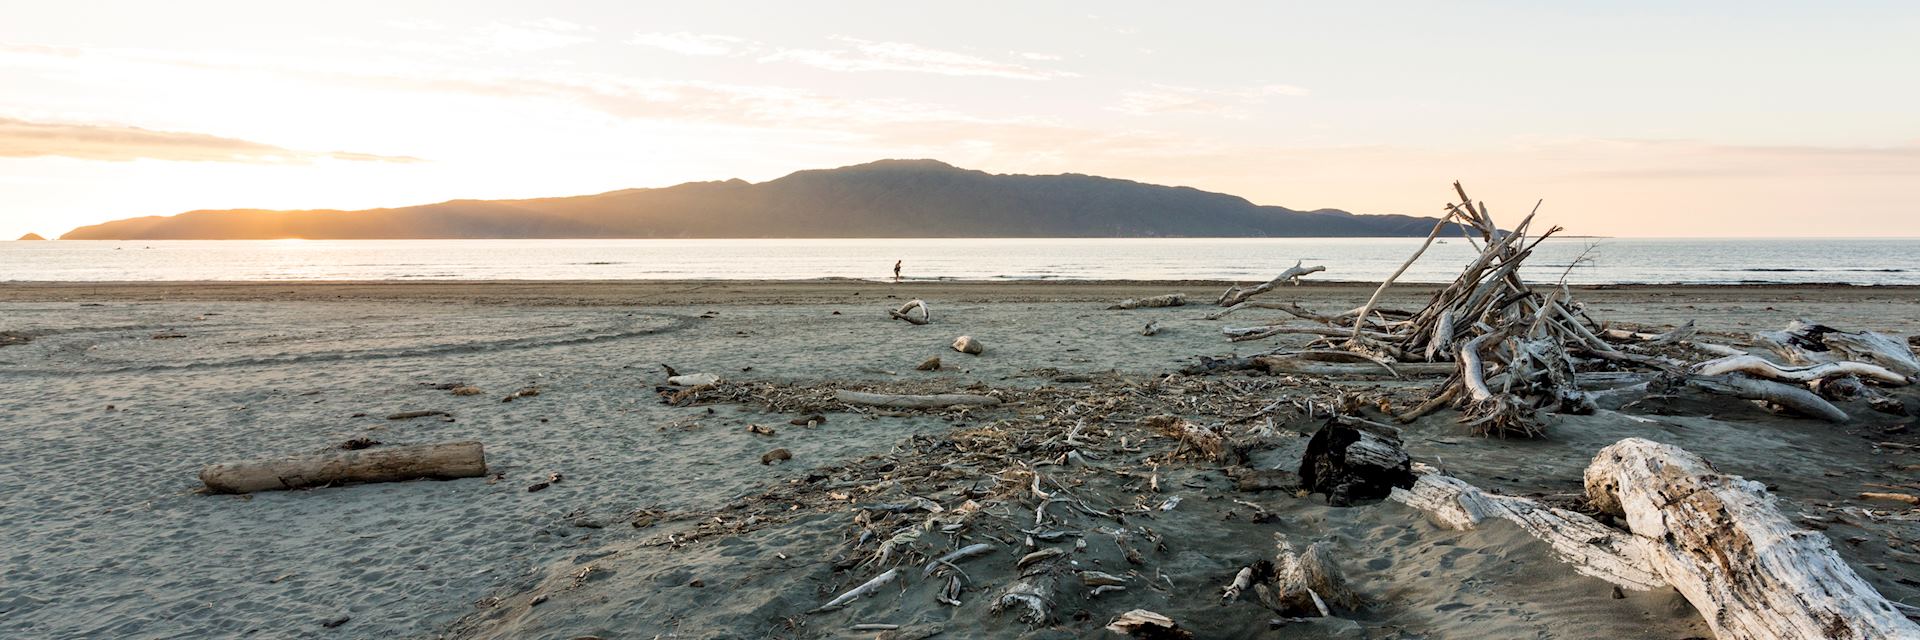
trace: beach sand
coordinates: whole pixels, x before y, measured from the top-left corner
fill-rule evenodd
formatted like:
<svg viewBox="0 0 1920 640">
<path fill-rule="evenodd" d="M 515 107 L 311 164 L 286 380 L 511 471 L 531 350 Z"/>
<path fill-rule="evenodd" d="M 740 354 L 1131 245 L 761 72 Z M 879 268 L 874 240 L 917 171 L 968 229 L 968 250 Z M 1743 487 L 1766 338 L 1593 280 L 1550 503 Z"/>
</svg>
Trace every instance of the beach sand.
<svg viewBox="0 0 1920 640">
<path fill-rule="evenodd" d="M 1306 342 L 1302 336 L 1228 344 L 1219 327 L 1263 324 L 1277 313 L 1250 311 L 1210 322 L 1211 306 L 1105 311 L 1117 299 L 1178 291 L 1209 302 L 1226 282 L 883 283 L 833 282 L 164 283 L 0 284 L 0 440 L 0 637 L 641 638 L 874 637 L 857 622 L 945 629 L 940 638 L 1101 637 L 1111 616 L 1139 607 L 1170 615 L 1204 637 L 1679 638 L 1711 635 L 1694 610 L 1670 588 L 1616 598 L 1609 584 L 1573 573 L 1541 544 L 1499 521 L 1470 532 L 1447 531 L 1394 502 L 1339 509 L 1285 492 L 1238 492 L 1219 469 L 1195 462 L 1159 466 L 1163 492 L 1140 499 L 1186 498 L 1178 508 L 1132 517 L 1162 538 L 1125 592 L 1089 599 L 1076 584 L 1052 625 L 1035 629 L 987 606 L 1011 578 L 1012 548 L 962 565 L 973 582 L 959 608 L 936 603 L 917 563 L 900 566 L 906 578 L 839 612 L 802 614 L 877 572 L 835 561 L 853 531 L 849 508 L 772 511 L 763 499 L 865 458 L 919 451 L 964 430 L 1031 418 L 1018 406 L 967 412 L 833 413 L 813 428 L 753 401 L 667 406 L 657 394 L 663 363 L 736 381 L 808 388 L 851 386 L 1042 393 L 1273 381 L 1239 376 L 1165 382 L 1198 355 L 1248 354 Z M 1847 405 L 1860 422 L 1835 426 L 1726 402 L 1646 424 L 1609 415 L 1557 417 L 1546 440 L 1474 439 L 1444 411 L 1406 427 L 1409 452 L 1485 489 L 1528 495 L 1578 494 L 1582 470 L 1597 449 L 1630 435 L 1676 444 L 1775 490 L 1787 515 L 1812 514 L 1843 557 L 1889 599 L 1920 605 L 1920 527 L 1895 504 L 1858 502 L 1861 490 L 1915 491 L 1920 454 L 1874 443 L 1920 444 L 1910 421 Z M 1575 288 L 1593 317 L 1662 330 L 1690 319 L 1730 340 L 1801 318 L 1904 336 L 1920 333 L 1920 289 L 1756 286 Z M 479 439 L 494 476 L 223 496 L 202 494 L 196 473 L 206 463 L 328 451 L 355 437 L 396 445 Z M 1370 607 L 1332 619 L 1267 629 L 1273 614 L 1250 601 L 1221 605 L 1218 591 L 1243 564 L 1272 556 L 1276 532 L 1298 544 L 1329 540 Z M 1327 311 L 1359 306 L 1371 285 L 1331 283 L 1284 289 L 1268 296 Z M 1116 573 L 1132 570 L 1106 536 L 1086 530 L 1075 560 Z M 911 297 L 929 301 L 935 323 L 917 327 L 888 319 L 884 311 Z M 1259 455 L 1255 465 L 1292 469 L 1306 440 L 1296 436 Z M 1130 486 L 1098 472 L 1075 493 L 1119 501 Z M 1417 309 L 1430 289 L 1411 285 L 1390 292 L 1386 305 Z M 1417 392 L 1421 381 L 1354 380 L 1355 389 Z M 949 351 L 947 343 L 965 333 L 988 345 L 978 358 Z M 738 533 L 694 536 L 705 519 L 737 525 Z M 1237 499 L 1260 505 L 1278 520 L 1255 524 Z M 385 419 L 415 409 L 448 411 L 452 418 Z M 786 447 L 793 460 L 763 466 L 761 453 Z M 949 368 L 919 373 L 914 365 L 938 354 Z M 484 394 L 453 396 L 447 383 L 476 385 Z M 541 394 L 504 403 L 503 396 L 531 385 Z M 527 489 L 556 472 L 564 479 L 539 492 Z M 748 433 L 747 424 L 774 425 L 776 436 Z M 1055 382 L 1061 374 L 1086 374 L 1094 383 Z M 1141 337 L 1140 326 L 1157 318 L 1162 333 Z M 939 501 L 959 503 L 957 483 Z"/>
</svg>

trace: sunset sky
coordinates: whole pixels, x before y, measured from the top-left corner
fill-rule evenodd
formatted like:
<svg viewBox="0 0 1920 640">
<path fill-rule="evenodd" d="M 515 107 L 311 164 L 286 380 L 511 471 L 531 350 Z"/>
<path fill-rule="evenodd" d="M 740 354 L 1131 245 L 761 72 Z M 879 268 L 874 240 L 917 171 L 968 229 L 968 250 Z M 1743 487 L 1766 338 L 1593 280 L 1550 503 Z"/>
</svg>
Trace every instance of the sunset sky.
<svg viewBox="0 0 1920 640">
<path fill-rule="evenodd" d="M 1920 4 L 1906 2 L 1595 3 L 1585 10 L 1561 3 L 1023 2 L 190 2 L 8 2 L 0 12 L 0 240 L 34 231 L 50 237 L 86 223 L 207 208 L 370 208 L 454 199 L 555 196 L 737 177 L 753 181 L 884 158 L 930 158 L 997 173 L 1086 173 L 1219 191 L 1289 208 L 1434 215 L 1461 179 L 1499 214 L 1545 200 L 1541 217 L 1576 234 L 1636 236 L 1920 236 Z"/>
</svg>

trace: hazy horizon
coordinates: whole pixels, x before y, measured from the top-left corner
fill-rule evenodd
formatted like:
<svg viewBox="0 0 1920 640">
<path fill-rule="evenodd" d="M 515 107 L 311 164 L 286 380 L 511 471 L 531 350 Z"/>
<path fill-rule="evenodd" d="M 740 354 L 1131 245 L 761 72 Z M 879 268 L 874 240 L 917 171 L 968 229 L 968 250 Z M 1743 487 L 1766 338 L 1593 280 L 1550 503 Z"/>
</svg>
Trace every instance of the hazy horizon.
<svg viewBox="0 0 1920 640">
<path fill-rule="evenodd" d="M 1498 213 L 1524 210 L 1542 198 L 1541 220 L 1580 235 L 1630 237 L 1919 237 L 1920 88 L 1897 80 L 1920 55 L 1920 8 L 1894 3 L 1533 6 L 1486 3 L 1441 7 L 1402 2 L 1364 7 L 1252 4 L 1176 8 L 1150 4 L 901 6 L 876 3 L 629 6 L 597 1 L 550 7 L 473 2 L 454 15 L 429 2 L 345 2 L 320 11 L 230 1 L 165 5 L 113 2 L 83 6 L 16 3 L 0 28 L 0 105 L 0 240 L 32 232 L 52 238 L 84 224 L 205 209 L 367 209 L 470 199 L 560 197 L 733 178 L 762 182 L 793 172 L 895 158 L 931 158 L 996 174 L 1081 173 L 1232 194 L 1265 206 L 1435 216 L 1458 178 Z"/>
</svg>

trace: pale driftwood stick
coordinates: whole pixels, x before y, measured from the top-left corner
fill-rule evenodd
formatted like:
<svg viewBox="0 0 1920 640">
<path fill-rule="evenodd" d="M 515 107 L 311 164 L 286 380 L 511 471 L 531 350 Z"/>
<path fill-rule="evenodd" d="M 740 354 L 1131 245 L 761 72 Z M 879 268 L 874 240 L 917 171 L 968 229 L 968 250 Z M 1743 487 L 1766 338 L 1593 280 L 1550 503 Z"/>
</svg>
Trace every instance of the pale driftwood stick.
<svg viewBox="0 0 1920 640">
<path fill-rule="evenodd" d="M 1653 545 L 1650 568 L 1687 598 L 1718 637 L 1764 639 L 1840 639 L 1920 638 L 1920 626 L 1906 618 L 1835 553 L 1824 535 L 1796 527 L 1781 513 L 1763 484 L 1720 473 L 1704 460 L 1677 447 L 1631 437 L 1601 450 L 1584 473 L 1587 492 L 1595 507 L 1622 518 L 1633 534 Z"/>
<path fill-rule="evenodd" d="M 1874 364 L 1846 361 L 1838 361 L 1793 367 L 1784 367 L 1754 355 L 1740 355 L 1700 363 L 1693 366 L 1693 372 L 1700 375 L 1715 375 L 1738 372 L 1762 378 L 1805 383 L 1832 376 L 1851 375 L 1867 378 L 1891 385 L 1905 385 L 1911 382 L 1910 378 Z"/>
<path fill-rule="evenodd" d="M 855 588 L 846 592 L 817 608 L 805 613 L 812 614 L 829 611 L 840 608 L 862 597 L 872 594 L 898 577 L 898 569 L 894 567 Z"/>
<path fill-rule="evenodd" d="M 1184 446 L 1190 447 L 1210 460 L 1217 460 L 1224 452 L 1224 436 L 1219 432 L 1181 417 L 1170 415 L 1157 415 L 1140 419 L 1140 423 L 1159 432 L 1164 436 L 1180 440 Z"/>
<path fill-rule="evenodd" d="M 960 560 L 988 553 L 994 549 L 990 543 L 977 543 L 951 552 L 929 562 L 923 570 L 923 578 L 931 577 L 940 566 L 950 564 Z"/>
<path fill-rule="evenodd" d="M 1510 521 L 1534 537 L 1548 543 L 1558 557 L 1581 574 L 1601 579 L 1626 589 L 1645 591 L 1665 586 L 1667 581 L 1652 572 L 1650 558 L 1655 548 L 1650 541 L 1612 529 L 1580 513 L 1543 506 L 1530 499 L 1488 493 L 1461 480 L 1436 473 L 1422 473 L 1411 489 L 1394 489 L 1389 499 L 1427 513 L 1438 525 L 1455 530 L 1470 530 L 1491 517 Z"/>
<path fill-rule="evenodd" d="M 847 390 L 835 390 L 835 400 L 849 404 L 898 408 L 923 409 L 935 409 L 959 405 L 972 406 L 991 406 L 1000 404 L 1000 400 L 991 396 L 967 394 L 904 395 L 871 393 Z"/>
<path fill-rule="evenodd" d="M 1143 298 L 1129 298 L 1106 308 L 1110 310 L 1121 310 L 1141 308 L 1153 308 L 1176 307 L 1185 305 L 1186 297 L 1185 293 L 1173 293 Z"/>
<path fill-rule="evenodd" d="M 1409 423 L 1452 403 L 1461 389 L 1461 385 L 1449 382 L 1439 394 L 1411 409 L 1395 416 L 1396 421 L 1404 424 Z"/>
<path fill-rule="evenodd" d="M 930 323 L 930 310 L 924 301 L 915 298 L 905 303 L 897 309 L 889 311 L 890 317 L 908 322 L 915 325 L 925 325 Z M 919 317 L 915 317 L 910 314 L 913 309 L 918 309 L 920 313 Z"/>
<path fill-rule="evenodd" d="M 1349 338 L 1350 341 L 1358 340 L 1361 332 L 1366 324 L 1366 319 L 1387 289 L 1416 261 L 1433 242 L 1441 231 L 1453 220 L 1453 215 L 1449 213 L 1438 221 L 1421 247 L 1394 272 L 1380 284 L 1356 315 L 1353 333 Z"/>
<path fill-rule="evenodd" d="M 294 489 L 339 484 L 401 481 L 425 478 L 444 479 L 483 476 L 486 472 L 483 445 L 475 441 L 380 448 L 268 460 L 213 464 L 203 468 L 198 476 L 209 490 L 219 493 L 247 493 L 259 491 Z"/>
<path fill-rule="evenodd" d="M 1270 281 L 1246 290 L 1232 291 L 1219 302 L 1222 306 L 1232 306 L 1269 291 L 1278 286 L 1290 282 L 1297 284 L 1301 277 L 1326 270 L 1325 266 L 1302 267 L 1304 261 L 1297 261 L 1295 265 Z"/>
<path fill-rule="evenodd" d="M 1682 376 L 1677 381 L 1680 385 L 1710 393 L 1767 402 L 1791 409 L 1802 414 L 1837 423 L 1847 422 L 1850 418 L 1845 412 L 1805 388 L 1788 385 L 1774 381 L 1749 378 L 1734 373 L 1716 376 Z M 1671 388 L 1674 381 L 1667 381 L 1664 387 Z"/>
</svg>

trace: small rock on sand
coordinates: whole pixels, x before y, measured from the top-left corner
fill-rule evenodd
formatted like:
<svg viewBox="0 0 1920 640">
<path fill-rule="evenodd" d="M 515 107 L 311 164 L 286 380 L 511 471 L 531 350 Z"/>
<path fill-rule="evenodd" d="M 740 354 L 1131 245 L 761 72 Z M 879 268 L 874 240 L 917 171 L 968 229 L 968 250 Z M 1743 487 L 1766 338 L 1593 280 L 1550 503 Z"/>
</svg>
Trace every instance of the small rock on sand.
<svg viewBox="0 0 1920 640">
<path fill-rule="evenodd" d="M 923 371 L 938 371 L 941 367 L 941 359 L 937 356 L 933 356 L 924 361 L 916 367 L 916 370 Z"/>
<path fill-rule="evenodd" d="M 792 454 L 785 448 L 778 448 L 763 454 L 760 459 L 762 465 L 769 465 L 775 462 L 789 460 L 792 458 Z"/>
<path fill-rule="evenodd" d="M 977 340 L 969 336 L 960 336 L 953 341 L 952 348 L 956 351 L 973 355 L 980 355 L 984 350 L 984 346 Z"/>
</svg>

